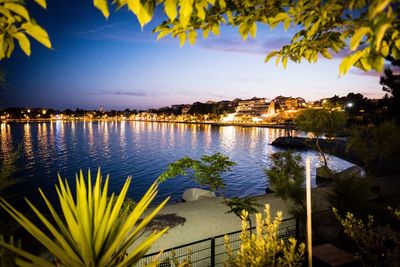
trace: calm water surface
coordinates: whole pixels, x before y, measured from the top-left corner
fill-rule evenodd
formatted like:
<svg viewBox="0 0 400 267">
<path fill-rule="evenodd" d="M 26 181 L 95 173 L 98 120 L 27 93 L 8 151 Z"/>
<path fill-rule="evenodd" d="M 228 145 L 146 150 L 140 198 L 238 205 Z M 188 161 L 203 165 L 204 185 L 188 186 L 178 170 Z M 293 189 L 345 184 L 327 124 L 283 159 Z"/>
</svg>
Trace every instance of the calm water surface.
<svg viewBox="0 0 400 267">
<path fill-rule="evenodd" d="M 156 123 L 127 121 L 117 122 L 58 122 L 0 124 L 0 161 L 8 163 L 11 151 L 22 144 L 22 155 L 18 162 L 19 169 L 13 176 L 21 181 L 11 189 L 13 194 L 26 196 L 30 199 L 40 198 L 36 187 L 41 187 L 51 198 L 55 197 L 54 185 L 57 181 L 57 172 L 73 184 L 75 173 L 81 169 L 85 171 L 91 169 L 94 174 L 100 166 L 102 172 L 110 175 L 110 190 L 118 193 L 127 176 L 132 176 L 133 180 L 128 195 L 135 200 L 140 199 L 144 192 L 162 172 L 166 170 L 168 164 L 186 156 L 198 159 L 203 155 L 220 152 L 229 156 L 231 160 L 237 163 L 232 172 L 223 175 L 227 186 L 226 195 L 239 197 L 263 194 L 268 182 L 263 170 L 272 166 L 268 155 L 281 150 L 268 145 L 276 138 L 284 135 L 284 130 L 280 129 L 229 126 L 219 127 L 208 125 Z M 179 201 L 185 189 L 198 186 L 186 177 L 179 177 L 164 183 L 160 186 L 157 203 L 169 195 L 173 201 Z M 353 165 L 336 157 L 330 157 L 330 163 L 333 168 L 340 170 Z M 301 152 L 304 161 L 308 155 L 312 158 L 313 170 L 319 163 L 319 157 L 314 151 Z M 303 135 L 298 132 L 294 135 Z"/>
</svg>

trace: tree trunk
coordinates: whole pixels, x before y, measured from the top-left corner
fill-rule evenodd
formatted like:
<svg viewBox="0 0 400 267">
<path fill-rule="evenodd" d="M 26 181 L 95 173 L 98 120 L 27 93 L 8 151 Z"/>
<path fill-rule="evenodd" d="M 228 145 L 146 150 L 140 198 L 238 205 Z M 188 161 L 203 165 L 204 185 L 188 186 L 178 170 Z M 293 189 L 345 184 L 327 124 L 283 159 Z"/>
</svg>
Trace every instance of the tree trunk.
<svg viewBox="0 0 400 267">
<path fill-rule="evenodd" d="M 322 156 L 324 161 L 324 166 L 327 167 L 328 167 L 327 165 L 327 161 L 326 157 L 321 148 L 319 144 L 319 137 L 316 137 L 316 145 L 317 149 Z"/>
</svg>

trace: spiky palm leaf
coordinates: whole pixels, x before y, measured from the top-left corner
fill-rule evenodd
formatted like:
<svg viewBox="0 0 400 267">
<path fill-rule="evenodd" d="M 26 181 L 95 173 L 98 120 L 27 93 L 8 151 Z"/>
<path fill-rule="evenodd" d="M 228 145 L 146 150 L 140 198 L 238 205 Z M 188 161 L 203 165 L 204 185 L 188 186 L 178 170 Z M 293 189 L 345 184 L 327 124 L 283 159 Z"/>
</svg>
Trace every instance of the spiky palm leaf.
<svg viewBox="0 0 400 267">
<path fill-rule="evenodd" d="M 63 182 L 59 175 L 59 184 L 56 188 L 63 216 L 58 215 L 55 209 L 40 188 L 39 190 L 56 224 L 53 224 L 26 198 L 28 204 L 51 234 L 47 235 L 21 213 L 19 212 L 6 201 L 0 197 L 0 206 L 5 210 L 22 226 L 50 251 L 49 252 L 57 259 L 57 263 L 66 266 L 126 266 L 131 265 L 140 259 L 157 239 L 166 232 L 167 228 L 159 232 L 153 232 L 143 241 L 139 244 L 126 256 L 126 251 L 134 242 L 145 227 L 167 202 L 168 198 L 155 208 L 150 214 L 140 221 L 142 215 L 156 195 L 158 186 L 155 182 L 139 202 L 132 212 L 118 216 L 132 178 L 128 177 L 118 197 L 114 202 L 114 194 L 107 200 L 108 184 L 109 179 L 107 175 L 103 188 L 101 174 L 99 169 L 94 186 L 92 186 L 90 171 L 88 173 L 87 186 L 82 171 L 76 177 L 76 201 L 72 194 L 67 181 Z M 21 266 L 55 266 L 52 263 L 0 240 L 0 245 L 18 254 L 21 258 L 17 259 L 16 263 Z"/>
</svg>

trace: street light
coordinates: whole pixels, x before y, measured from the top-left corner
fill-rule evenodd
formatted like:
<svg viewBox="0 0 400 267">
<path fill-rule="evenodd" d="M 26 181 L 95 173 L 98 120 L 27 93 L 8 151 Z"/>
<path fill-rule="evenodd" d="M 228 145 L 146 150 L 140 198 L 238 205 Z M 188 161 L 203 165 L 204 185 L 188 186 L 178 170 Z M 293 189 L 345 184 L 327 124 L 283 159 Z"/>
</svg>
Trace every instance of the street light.
<svg viewBox="0 0 400 267">
<path fill-rule="evenodd" d="M 349 104 L 348 102 L 346 106 L 349 108 L 353 107 L 354 104 L 351 102 L 349 102 Z"/>
</svg>

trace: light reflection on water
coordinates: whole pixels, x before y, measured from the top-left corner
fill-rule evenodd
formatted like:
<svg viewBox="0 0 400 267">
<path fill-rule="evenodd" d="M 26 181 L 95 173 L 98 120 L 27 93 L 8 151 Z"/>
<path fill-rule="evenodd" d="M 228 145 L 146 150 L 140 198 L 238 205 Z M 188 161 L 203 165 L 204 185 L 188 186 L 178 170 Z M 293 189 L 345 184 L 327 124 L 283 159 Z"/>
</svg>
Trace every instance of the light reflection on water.
<svg viewBox="0 0 400 267">
<path fill-rule="evenodd" d="M 209 125 L 154 123 L 126 121 L 118 122 L 58 122 L 11 124 L 0 123 L 0 161 L 5 161 L 10 153 L 20 142 L 23 146 L 22 169 L 14 176 L 30 178 L 19 184 L 18 189 L 25 194 L 35 193 L 38 186 L 49 192 L 54 192 L 55 179 L 58 172 L 73 183 L 75 174 L 80 169 L 86 171 L 89 167 L 93 173 L 100 165 L 104 173 L 110 173 L 110 190 L 118 192 L 127 176 L 133 176 L 132 184 L 128 193 L 129 197 L 138 200 L 150 185 L 166 168 L 168 164 L 186 156 L 199 159 L 202 155 L 220 152 L 229 156 L 231 160 L 237 163 L 232 172 L 224 175 L 227 186 L 226 196 L 243 196 L 263 194 L 268 183 L 263 170 L 270 167 L 269 155 L 280 150 L 269 145 L 275 138 L 285 135 L 284 129 L 227 126 L 217 127 Z M 192 181 L 182 176 L 161 184 L 157 202 L 169 195 L 174 200 L 180 200 L 182 192 L 188 188 L 196 186 Z M 351 164 L 331 156 L 331 166 L 339 170 L 351 166 Z M 311 156 L 314 171 L 319 161 L 317 154 L 313 151 L 301 152 L 304 161 L 306 156 Z M 294 132 L 294 136 L 301 134 Z"/>
</svg>

